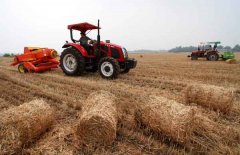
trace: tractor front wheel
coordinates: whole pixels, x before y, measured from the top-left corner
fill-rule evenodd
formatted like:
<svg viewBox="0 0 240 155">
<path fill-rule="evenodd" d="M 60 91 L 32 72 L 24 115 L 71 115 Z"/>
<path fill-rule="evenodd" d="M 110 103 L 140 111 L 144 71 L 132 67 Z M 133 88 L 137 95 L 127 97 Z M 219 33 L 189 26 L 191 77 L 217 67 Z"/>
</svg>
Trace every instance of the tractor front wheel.
<svg viewBox="0 0 240 155">
<path fill-rule="evenodd" d="M 63 71 L 66 75 L 72 76 L 76 75 L 80 75 L 84 72 L 85 68 L 85 59 L 79 51 L 74 48 L 66 48 L 62 53 L 60 57 L 60 66 Z"/>
<path fill-rule="evenodd" d="M 27 70 L 22 63 L 18 65 L 18 71 L 21 73 L 27 73 Z"/>
<path fill-rule="evenodd" d="M 117 78 L 119 73 L 120 73 L 120 67 L 118 63 L 114 58 L 109 57 L 105 57 L 101 59 L 99 63 L 98 69 L 100 74 L 103 77 L 101 78 L 109 79 L 113 79 Z"/>
<path fill-rule="evenodd" d="M 207 54 L 207 60 L 212 61 L 217 61 L 219 59 L 219 55 L 216 53 L 211 53 L 213 52 Z"/>
<path fill-rule="evenodd" d="M 194 54 L 191 56 L 191 60 L 198 60 L 198 56 Z"/>
</svg>

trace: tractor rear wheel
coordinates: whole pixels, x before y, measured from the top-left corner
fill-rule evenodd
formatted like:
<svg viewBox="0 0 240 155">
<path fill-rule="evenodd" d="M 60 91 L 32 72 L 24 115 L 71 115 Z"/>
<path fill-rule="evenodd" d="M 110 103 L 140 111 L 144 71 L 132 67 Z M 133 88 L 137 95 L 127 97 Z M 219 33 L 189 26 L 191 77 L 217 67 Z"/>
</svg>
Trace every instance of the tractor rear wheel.
<svg viewBox="0 0 240 155">
<path fill-rule="evenodd" d="M 207 60 L 212 61 L 217 61 L 219 59 L 219 55 L 218 54 L 214 52 L 211 52 L 207 54 Z"/>
<path fill-rule="evenodd" d="M 103 77 L 101 78 L 109 79 L 113 79 L 117 78 L 119 73 L 120 73 L 120 67 L 118 63 L 114 58 L 109 57 L 105 57 L 101 59 L 99 63 L 98 69 L 100 74 Z"/>
<path fill-rule="evenodd" d="M 85 59 L 79 51 L 74 48 L 66 48 L 62 53 L 60 57 L 60 66 L 63 71 L 66 75 L 72 76 L 76 75 L 80 75 L 84 72 L 85 68 Z"/>
<path fill-rule="evenodd" d="M 18 71 L 21 73 L 27 73 L 28 72 L 26 68 L 24 67 L 23 63 L 22 63 L 18 65 Z"/>
</svg>

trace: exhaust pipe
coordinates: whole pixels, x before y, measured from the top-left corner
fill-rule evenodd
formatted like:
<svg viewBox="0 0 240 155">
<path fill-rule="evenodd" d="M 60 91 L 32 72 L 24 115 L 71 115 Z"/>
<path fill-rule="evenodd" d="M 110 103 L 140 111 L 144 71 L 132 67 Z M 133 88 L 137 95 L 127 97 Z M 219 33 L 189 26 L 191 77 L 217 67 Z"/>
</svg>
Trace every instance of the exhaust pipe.
<svg viewBox="0 0 240 155">
<path fill-rule="evenodd" d="M 97 51 L 100 59 L 101 55 L 100 44 L 100 22 L 99 24 L 100 20 L 98 18 L 98 29 L 97 42 Z"/>
</svg>

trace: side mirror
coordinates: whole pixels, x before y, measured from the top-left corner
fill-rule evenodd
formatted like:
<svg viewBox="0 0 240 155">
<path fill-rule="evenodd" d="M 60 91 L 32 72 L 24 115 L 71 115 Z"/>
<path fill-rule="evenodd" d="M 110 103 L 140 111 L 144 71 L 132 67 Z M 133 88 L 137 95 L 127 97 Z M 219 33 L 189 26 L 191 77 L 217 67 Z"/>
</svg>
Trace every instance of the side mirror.
<svg viewBox="0 0 240 155">
<path fill-rule="evenodd" d="M 106 43 L 110 43 L 110 40 L 106 40 Z"/>
</svg>

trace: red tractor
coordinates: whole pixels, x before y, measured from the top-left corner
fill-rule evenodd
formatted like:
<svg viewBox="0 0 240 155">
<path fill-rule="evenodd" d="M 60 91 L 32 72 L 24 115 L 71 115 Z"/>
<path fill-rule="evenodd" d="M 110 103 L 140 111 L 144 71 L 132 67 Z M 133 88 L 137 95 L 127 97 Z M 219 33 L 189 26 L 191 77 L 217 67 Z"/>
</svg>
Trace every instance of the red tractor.
<svg viewBox="0 0 240 155">
<path fill-rule="evenodd" d="M 222 43 L 218 41 L 219 42 L 206 42 L 208 43 L 201 42 L 200 45 L 199 45 L 197 50 L 193 51 L 192 52 L 190 56 L 187 57 L 191 57 L 191 60 L 197 60 L 199 58 L 206 58 L 206 60 L 211 61 L 216 61 L 221 57 L 217 49 L 217 45 Z M 213 48 L 212 46 L 213 44 Z"/>
<path fill-rule="evenodd" d="M 83 23 L 68 25 L 70 32 L 71 39 L 73 43 L 67 43 L 62 47 L 65 48 L 60 57 L 60 66 L 64 73 L 69 76 L 80 75 L 86 71 L 90 72 L 94 72 L 98 71 L 103 78 L 110 79 L 118 78 L 117 77 L 119 73 L 128 73 L 130 69 L 135 68 L 137 63 L 135 59 L 128 57 L 128 53 L 126 49 L 120 45 L 112 44 L 109 40 L 105 42 L 100 41 L 100 36 L 99 32 L 100 30 L 99 23 L 98 19 L 98 26 L 93 25 L 88 23 Z M 76 40 L 73 37 L 73 30 L 81 31 L 79 32 L 84 33 L 90 30 L 90 31 L 95 29 L 99 30 L 98 31 L 97 39 L 96 41 L 90 40 L 89 49 L 87 49 Z"/>
</svg>

